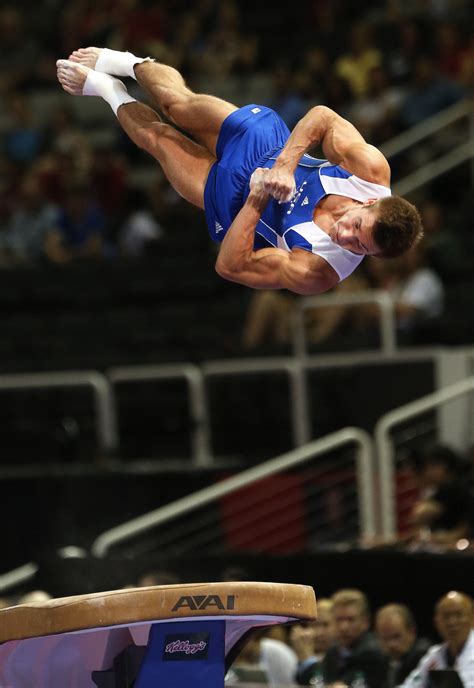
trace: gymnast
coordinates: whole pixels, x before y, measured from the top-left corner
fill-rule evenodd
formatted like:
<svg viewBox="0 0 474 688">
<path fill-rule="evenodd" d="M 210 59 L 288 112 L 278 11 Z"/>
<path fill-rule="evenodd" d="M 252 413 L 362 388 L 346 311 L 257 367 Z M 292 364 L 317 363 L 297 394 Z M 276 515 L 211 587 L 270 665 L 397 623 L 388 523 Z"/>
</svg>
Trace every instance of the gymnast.
<svg viewBox="0 0 474 688">
<path fill-rule="evenodd" d="M 211 239 L 221 243 L 215 269 L 222 278 L 257 289 L 286 289 L 299 294 L 310 295 L 326 291 L 351 274 L 367 254 L 387 258 L 402 255 L 421 239 L 422 227 L 417 209 L 405 199 L 390 194 L 390 166 L 381 151 L 366 142 L 354 126 L 328 107 L 316 105 L 299 121 L 291 133 L 279 116 L 266 106 L 252 104 L 239 108 L 214 96 L 192 93 L 178 70 L 148 58 L 140 58 L 128 52 L 91 47 L 79 49 L 57 63 L 58 81 L 70 95 L 102 97 L 111 107 L 129 138 L 158 161 L 173 188 L 187 201 L 204 210 Z M 136 80 L 167 121 L 163 121 L 156 111 L 130 96 L 124 83 L 118 77 L 130 77 Z M 307 152 L 319 143 L 326 159 L 315 159 Z"/>
</svg>

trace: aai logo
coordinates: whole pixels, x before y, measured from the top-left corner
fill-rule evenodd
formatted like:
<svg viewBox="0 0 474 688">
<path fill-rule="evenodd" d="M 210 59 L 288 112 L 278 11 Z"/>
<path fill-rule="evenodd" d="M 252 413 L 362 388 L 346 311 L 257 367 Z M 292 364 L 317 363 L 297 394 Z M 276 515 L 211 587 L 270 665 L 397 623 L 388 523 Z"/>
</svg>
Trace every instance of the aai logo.
<svg viewBox="0 0 474 688">
<path fill-rule="evenodd" d="M 211 611 L 215 610 L 224 611 L 230 611 L 235 609 L 235 595 L 229 595 L 223 598 L 218 595 L 198 595 L 194 596 L 181 596 L 172 608 L 172 611 L 175 612 L 181 609 L 187 609 L 191 611 L 206 610 Z"/>
</svg>

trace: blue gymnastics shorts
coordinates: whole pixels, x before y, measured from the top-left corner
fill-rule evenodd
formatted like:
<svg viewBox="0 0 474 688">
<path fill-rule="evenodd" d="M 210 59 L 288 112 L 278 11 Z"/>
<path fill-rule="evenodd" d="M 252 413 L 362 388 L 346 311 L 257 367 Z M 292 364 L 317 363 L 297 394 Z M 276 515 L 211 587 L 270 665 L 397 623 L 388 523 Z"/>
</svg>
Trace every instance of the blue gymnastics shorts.
<svg viewBox="0 0 474 688">
<path fill-rule="evenodd" d="M 204 192 L 205 213 L 210 236 L 214 241 L 221 242 L 233 220 L 243 205 L 247 194 L 250 176 L 257 167 L 263 166 L 264 162 L 283 147 L 290 134 L 289 129 L 277 113 L 265 106 L 251 104 L 234 111 L 223 122 L 217 143 L 217 160 L 210 170 Z"/>
</svg>

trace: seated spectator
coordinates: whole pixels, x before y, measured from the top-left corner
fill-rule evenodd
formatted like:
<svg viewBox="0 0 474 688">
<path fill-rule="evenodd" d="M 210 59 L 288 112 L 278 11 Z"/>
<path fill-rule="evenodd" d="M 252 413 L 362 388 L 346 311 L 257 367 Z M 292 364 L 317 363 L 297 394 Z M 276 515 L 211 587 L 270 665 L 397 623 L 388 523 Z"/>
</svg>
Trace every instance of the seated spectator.
<svg viewBox="0 0 474 688">
<path fill-rule="evenodd" d="M 444 300 L 444 288 L 437 274 L 430 268 L 425 265 L 423 250 L 419 245 L 405 256 L 403 261 L 397 259 L 396 272 L 393 279 L 385 285 L 395 301 L 395 308 L 397 319 L 397 325 L 400 330 L 411 330 L 420 319 L 433 318 L 439 316 L 443 310 Z"/>
<path fill-rule="evenodd" d="M 83 177 L 90 174 L 92 159 L 92 153 L 90 141 L 84 130 L 79 127 L 76 116 L 73 109 L 69 105 L 61 104 L 61 106 L 55 108 L 51 113 L 43 133 L 45 141 L 45 150 L 52 153 L 65 154 L 70 154 L 73 158 L 73 162 L 75 167 Z"/>
<path fill-rule="evenodd" d="M 25 177 L 21 185 L 19 201 L 11 212 L 0 238 L 0 250 L 4 257 L 5 261 L 9 261 L 9 265 L 37 262 L 44 257 L 44 245 L 46 238 L 50 232 L 58 231 L 58 211 L 54 206 L 46 201 L 42 194 L 39 180 L 36 175 L 31 174 Z"/>
<path fill-rule="evenodd" d="M 376 258 L 370 258 L 366 263 L 372 273 L 372 277 L 378 288 L 386 290 L 392 297 L 393 301 L 398 334 L 405 343 L 409 343 L 416 335 L 416 329 L 442 314 L 444 303 L 444 286 L 435 271 L 425 265 L 424 250 L 418 245 L 403 256 L 403 259 L 396 258 L 391 260 L 381 261 Z M 365 329 L 378 323 L 379 311 L 375 306 L 361 306 L 357 308 L 359 316 L 358 326 Z"/>
<path fill-rule="evenodd" d="M 472 518 L 472 501 L 468 487 L 460 474 L 460 457 L 449 447 L 442 445 L 436 445 L 415 461 L 415 470 L 421 486 L 421 499 L 415 504 L 412 514 L 412 519 L 415 530 L 415 538 L 423 543 L 430 542 L 443 545 L 455 544 L 459 539 L 469 537 L 469 524 Z"/>
<path fill-rule="evenodd" d="M 243 683 L 264 683 L 273 688 L 292 685 L 297 666 L 297 658 L 294 652 L 284 642 L 263 636 L 264 631 L 254 633 L 241 650 L 226 678 L 226 683 L 231 685 Z"/>
<path fill-rule="evenodd" d="M 5 134 L 3 147 L 10 159 L 24 166 L 31 164 L 39 155 L 42 147 L 42 135 L 40 130 L 34 121 L 33 111 L 27 99 L 19 93 L 9 95 L 7 102 L 11 125 Z"/>
<path fill-rule="evenodd" d="M 146 194 L 138 189 L 134 189 L 129 192 L 126 204 L 126 217 L 120 229 L 118 238 L 120 250 L 122 254 L 129 257 L 136 258 L 146 254 L 148 249 L 158 243 L 163 233 L 161 226 L 156 220 L 151 210 L 149 201 Z"/>
<path fill-rule="evenodd" d="M 46 235 L 45 252 L 51 262 L 59 264 L 65 264 L 73 260 L 97 258 L 102 255 L 102 237 L 105 225 L 104 217 L 91 197 L 87 188 L 82 185 L 75 185 L 68 190 L 64 206 L 59 208 L 57 228 Z"/>
<path fill-rule="evenodd" d="M 429 198 L 420 205 L 420 212 L 422 219 L 424 231 L 424 247 L 427 263 L 440 277 L 444 281 L 453 281 L 459 278 L 460 273 L 471 274 L 473 263 L 470 255 L 471 251 L 467 251 L 463 241 L 463 235 L 459 227 L 455 230 L 456 223 L 446 221 L 444 208 L 435 198 Z"/>
<path fill-rule="evenodd" d="M 459 84 L 439 75 L 433 59 L 427 55 L 421 55 L 416 59 L 414 76 L 400 109 L 400 115 L 403 126 L 410 127 L 420 123 L 444 109 L 464 98 L 464 90 Z"/>
<path fill-rule="evenodd" d="M 365 682 L 366 688 L 384 688 L 388 673 L 388 662 L 376 638 L 370 631 L 370 614 L 368 601 L 364 593 L 358 590 L 346 589 L 336 592 L 332 597 L 336 640 L 336 644 L 329 648 L 320 666 L 315 663 L 299 675 L 300 681 L 305 685 L 313 685 L 320 674 L 325 682 L 330 684 L 338 682 L 349 685 L 358 679 Z"/>
<path fill-rule="evenodd" d="M 387 73 L 382 66 L 378 65 L 373 67 L 369 72 L 367 94 L 355 103 L 352 112 L 352 122 L 364 137 L 371 143 L 377 145 L 386 141 L 396 134 L 396 122 L 399 108 L 403 98 L 403 90 L 390 84 Z"/>
<path fill-rule="evenodd" d="M 383 649 L 389 660 L 389 672 L 387 684 L 387 688 L 394 688 L 402 683 L 418 664 L 420 660 L 428 650 L 431 644 L 426 638 L 417 638 L 416 622 L 413 615 L 409 608 L 401 604 L 390 604 L 378 609 L 375 618 L 376 633 Z"/>
<path fill-rule="evenodd" d="M 273 70 L 273 97 L 267 105 L 273 109 L 279 114 L 290 130 L 292 130 L 299 120 L 305 115 L 309 108 L 309 104 L 303 96 L 298 82 L 302 82 L 302 74 L 296 75 L 286 66 L 282 65 Z"/>
<path fill-rule="evenodd" d="M 317 664 L 321 665 L 323 659 L 330 646 L 335 642 L 335 630 L 333 616 L 333 604 L 331 599 L 323 599 L 318 600 L 318 617 L 316 621 L 312 622 L 295 624 L 290 627 L 290 644 L 296 653 L 298 660 L 298 666 L 296 676 L 296 682 L 301 685 L 306 685 L 300 679 L 300 675 L 306 675 L 310 667 Z"/>
<path fill-rule="evenodd" d="M 382 54 L 375 46 L 373 42 L 371 25 L 367 22 L 359 22 L 352 27 L 350 35 L 350 51 L 344 54 L 336 61 L 335 68 L 336 73 L 348 81 L 350 85 L 353 96 L 358 97 L 364 96 L 368 88 L 369 74 L 373 67 L 379 66 L 382 62 Z"/>
<path fill-rule="evenodd" d="M 272 343 L 278 345 L 286 344 L 291 341 L 292 326 L 295 310 L 299 297 L 282 291 L 268 291 L 262 290 L 252 294 L 242 334 L 242 344 L 245 349 L 252 349 L 266 343 Z M 352 312 L 349 306 L 337 306 L 333 305 L 308 309 L 305 314 L 306 333 L 308 342 L 315 344 L 325 341 L 338 331 L 350 321 Z M 360 271 L 357 275 L 352 275 L 329 292 L 333 294 L 346 294 L 358 292 L 367 289 L 369 285 Z"/>
<path fill-rule="evenodd" d="M 442 644 L 434 645 L 422 658 L 417 666 L 402 685 L 402 688 L 430 688 L 433 684 L 430 680 L 431 672 L 449 670 L 457 672 L 465 688 L 471 688 L 474 684 L 474 606 L 473 599 L 468 595 L 460 592 L 452 591 L 439 600 L 435 609 L 434 622 L 438 632 L 443 640 Z"/>
</svg>

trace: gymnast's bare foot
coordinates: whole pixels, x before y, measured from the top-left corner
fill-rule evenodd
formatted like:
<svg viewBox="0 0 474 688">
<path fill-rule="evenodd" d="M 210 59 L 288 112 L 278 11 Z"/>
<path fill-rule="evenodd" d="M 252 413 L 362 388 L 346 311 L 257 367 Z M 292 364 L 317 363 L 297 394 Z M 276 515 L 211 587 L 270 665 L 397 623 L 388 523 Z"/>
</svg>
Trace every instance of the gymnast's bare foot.
<svg viewBox="0 0 474 688">
<path fill-rule="evenodd" d="M 126 92 L 124 84 L 119 80 L 107 74 L 100 73 L 84 65 L 67 60 L 57 60 L 57 77 L 63 89 L 69 94 L 77 96 L 101 96 L 109 103 L 111 93 Z"/>
<path fill-rule="evenodd" d="M 77 50 L 73 51 L 69 57 L 70 61 L 78 63 L 91 69 L 95 69 L 97 61 L 103 49 L 95 47 L 89 47 L 85 48 L 80 48 Z"/>
<path fill-rule="evenodd" d="M 63 89 L 69 94 L 78 96 L 85 95 L 84 88 L 88 75 L 92 70 L 88 67 L 81 64 L 75 63 L 69 60 L 64 60 L 62 59 L 57 61 L 57 77 Z"/>
<path fill-rule="evenodd" d="M 135 79 L 134 66 L 145 61 L 152 61 L 151 58 L 141 58 L 136 56 L 132 53 L 124 51 L 119 51 L 106 48 L 89 47 L 76 50 L 70 55 L 69 60 L 74 63 L 93 69 L 97 72 L 121 77 L 127 76 Z"/>
</svg>

